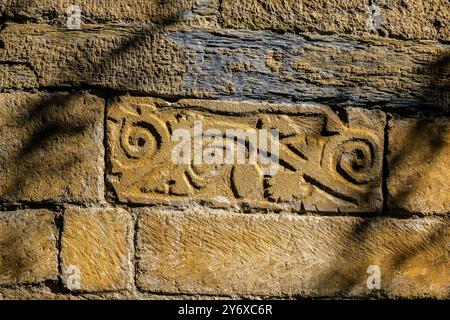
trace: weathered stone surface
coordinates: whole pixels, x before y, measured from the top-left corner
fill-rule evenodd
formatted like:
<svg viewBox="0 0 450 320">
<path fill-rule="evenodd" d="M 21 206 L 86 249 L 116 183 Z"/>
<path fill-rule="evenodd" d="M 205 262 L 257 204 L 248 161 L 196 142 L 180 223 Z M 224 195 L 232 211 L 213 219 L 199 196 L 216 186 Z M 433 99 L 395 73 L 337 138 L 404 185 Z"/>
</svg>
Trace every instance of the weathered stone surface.
<svg viewBox="0 0 450 320">
<path fill-rule="evenodd" d="M 43 282 L 47 280 L 56 280 L 58 275 L 57 248 L 56 243 L 58 235 L 55 225 L 55 219 L 53 214 L 47 210 L 22 210 L 7 212 L 0 212 L 0 285 L 10 285 L 28 283 L 36 283 Z"/>
<path fill-rule="evenodd" d="M 419 1 L 409 0 L 371 1 L 379 8 L 380 28 L 370 27 L 367 22 L 370 17 L 378 14 L 370 14 L 369 1 L 363 0 L 342 1 L 338 0 L 248 0 L 244 1 L 232 0 L 222 0 L 221 5 L 221 17 L 226 27 L 276 30 L 289 31 L 349 34 L 358 35 L 371 33 L 403 39 L 435 39 L 446 41 L 450 41 L 450 7 L 447 0 L 423 0 Z"/>
<path fill-rule="evenodd" d="M 449 0 L 304 0 L 0 0 L 0 267 L 0 299 L 189 299 L 219 297 L 246 298 L 276 297 L 289 298 L 326 297 L 450 298 L 449 252 L 450 176 L 450 119 L 442 115 L 450 110 L 450 9 Z M 196 163 L 194 158 L 184 164 L 176 164 L 171 155 L 181 142 L 173 134 L 178 128 L 199 139 L 194 129 L 197 122 L 205 130 L 216 129 L 222 141 L 227 129 L 279 129 L 281 141 L 280 162 L 272 176 L 263 173 L 268 164 Z M 69 5 L 82 6 L 82 30 L 68 30 Z M 366 282 L 373 265 L 381 270 L 381 289 L 369 289 Z M 110 100 L 105 120 L 105 101 L 87 93 L 25 93 L 66 91 L 89 88 Z M 249 151 L 252 143 L 228 138 L 229 145 Z M 432 109 L 435 118 L 413 119 L 410 111 L 425 113 Z M 63 216 L 44 209 L 17 210 L 24 207 L 41 208 L 66 208 Z M 380 10 L 380 28 L 374 28 L 375 19 L 374 8 Z M 212 140 L 202 136 L 203 157 Z M 387 127 L 386 110 L 392 113 Z"/>
<path fill-rule="evenodd" d="M 80 0 L 76 1 L 70 0 L 3 0 L 0 4 L 0 13 L 12 17 L 19 17 L 26 18 L 38 21 L 66 24 L 68 13 L 68 9 L 70 5 L 76 5 L 82 8 L 82 21 L 85 23 L 112 21 L 123 22 L 141 22 L 164 23 L 174 24 L 178 22 L 200 24 L 207 26 L 213 26 L 217 24 L 217 12 L 218 0 L 166 0 L 162 1 L 158 0 L 149 0 L 145 1 L 139 0 Z"/>
<path fill-rule="evenodd" d="M 28 18 L 35 21 L 66 24 L 69 6 L 75 4 L 82 6 L 82 19 L 83 23 L 104 22 L 147 22 L 167 24 L 184 24 L 207 27 L 218 27 L 218 15 L 224 27 L 244 29 L 243 28 L 286 31 L 328 33 L 359 35 L 377 34 L 402 39 L 425 39 L 450 41 L 450 13 L 447 0 L 426 0 L 418 2 L 413 0 L 377 1 L 373 3 L 379 8 L 380 24 L 378 29 L 368 24 L 368 19 L 376 15 L 370 13 L 369 2 L 364 0 L 341 1 L 317 0 L 300 1 L 296 0 L 248 0 L 244 1 L 228 0 L 221 1 L 220 6 L 218 0 L 147 1 L 133 0 L 116 1 L 112 0 L 83 0 L 74 2 L 70 0 L 4 0 L 0 5 L 0 13 L 10 17 Z"/>
<path fill-rule="evenodd" d="M 67 86 L 86 84 L 109 87 L 115 89 L 167 96 L 181 96 L 235 99 L 258 99 L 277 102 L 310 101 L 368 107 L 379 104 L 387 107 L 420 106 L 424 103 L 449 111 L 450 66 L 449 62 L 450 46 L 445 44 L 393 40 L 378 38 L 343 38 L 327 36 L 302 36 L 267 32 L 237 31 L 229 30 L 212 32 L 199 30 L 190 31 L 158 30 L 152 27 L 144 28 L 101 25 L 93 26 L 83 31 L 72 31 L 49 26 L 30 24 L 25 25 L 9 24 L 0 34 L 0 38 L 6 46 L 0 50 L 0 59 L 12 63 L 26 63 L 34 69 L 40 87 Z"/>
<path fill-rule="evenodd" d="M 448 298 L 449 286 L 447 241 L 449 220 L 427 219 L 399 220 L 387 218 L 365 219 L 349 217 L 323 217 L 278 215 L 247 215 L 224 212 L 212 212 L 203 208 L 186 212 L 155 209 L 137 209 L 140 216 L 139 220 L 137 253 L 138 259 L 137 282 L 140 289 L 156 292 L 189 292 L 215 294 L 235 293 L 272 296 L 300 295 L 304 297 L 311 296 L 367 296 L 380 294 L 384 296 L 409 298 L 418 297 Z M 367 270 L 370 265 L 378 265 L 381 272 L 381 289 L 372 291 L 367 288 Z"/>
<path fill-rule="evenodd" d="M 104 195 L 104 159 L 103 136 L 104 127 L 103 123 L 104 103 L 102 99 L 86 94 L 41 94 L 14 93 L 0 95 L 0 200 L 9 202 L 26 201 L 52 201 L 87 202 L 100 201 Z"/>
<path fill-rule="evenodd" d="M 159 90 L 168 94 L 176 94 L 182 90 L 183 76 L 188 70 L 184 63 L 189 60 L 188 52 L 175 43 L 167 40 L 153 28 L 138 28 L 119 26 L 97 26 L 93 29 L 81 31 L 71 31 L 46 25 L 22 25 L 14 24 L 4 30 L 0 34 L 0 38 L 5 44 L 5 49 L 0 51 L 0 59 L 25 63 L 32 66 L 38 77 L 39 85 L 45 87 L 58 86 L 69 86 L 85 84 L 98 85 L 121 90 L 131 90 L 150 91 Z"/>
<path fill-rule="evenodd" d="M 125 289 L 130 285 L 132 268 L 131 257 L 133 242 L 131 216 L 125 211 L 121 209 L 89 208 L 68 207 L 64 214 L 64 225 L 62 237 L 61 259 L 62 263 L 62 278 L 65 285 L 69 290 L 90 292 L 101 291 L 112 291 Z"/>
<path fill-rule="evenodd" d="M 60 292 L 54 292 L 48 287 L 44 285 L 35 285 L 31 286 L 20 286 L 0 287 L 0 300 L 120 300 L 200 300 L 228 300 L 232 298 L 237 299 L 241 297 L 235 296 L 222 296 L 200 295 L 195 294 L 185 295 L 176 294 L 172 295 L 164 294 L 153 294 L 145 292 L 131 291 L 110 292 L 88 293 L 67 294 Z"/>
<path fill-rule="evenodd" d="M 22 286 L 4 287 L 0 287 L 0 300 L 60 300 L 77 299 L 73 295 L 57 294 L 53 293 L 49 288 L 43 285 L 41 286 L 34 285 L 32 286 Z"/>
<path fill-rule="evenodd" d="M 444 118 L 404 119 L 397 118 L 389 121 L 389 144 L 388 165 L 389 171 L 388 184 L 388 206 L 395 210 L 403 210 L 411 213 L 424 214 L 450 214 L 450 119 Z"/>
<path fill-rule="evenodd" d="M 163 100 L 147 98 L 121 97 L 108 105 L 107 128 L 108 154 L 111 170 L 109 179 L 120 201 L 135 203 L 162 203 L 181 204 L 199 201 L 227 207 L 236 204 L 282 209 L 331 212 L 339 211 L 374 212 L 380 210 L 382 205 L 381 177 L 385 116 L 381 111 L 350 108 L 343 110 L 348 121 L 343 121 L 327 106 L 280 104 L 245 103 L 205 100 L 181 100 L 176 103 L 169 103 Z M 249 158 L 237 163 L 238 146 L 242 146 L 249 154 L 251 149 L 274 152 L 272 139 L 249 140 L 247 136 L 225 139 L 226 130 L 250 130 L 265 129 L 267 133 L 272 128 L 278 129 L 280 138 L 279 161 L 274 157 L 271 164 L 258 158 L 256 163 L 250 163 Z M 177 163 L 172 154 L 179 155 L 180 143 L 188 143 L 186 154 L 191 153 L 191 157 L 183 163 Z M 210 129 L 219 130 L 222 146 L 208 148 L 215 140 L 207 137 Z M 185 129 L 191 137 L 190 141 L 174 137 L 173 132 Z M 230 155 L 229 150 L 234 150 L 234 159 L 225 164 L 225 158 Z M 207 156 L 215 151 L 217 157 L 208 160 Z M 196 150 L 200 150 L 201 159 L 195 157 Z M 200 149 L 196 149 L 194 139 L 199 142 Z M 267 171 L 272 168 L 273 176 Z"/>
<path fill-rule="evenodd" d="M 9 89 L 22 89 L 37 88 L 38 84 L 36 76 L 33 71 L 27 66 L 23 64 L 11 64 L 13 65 L 6 64 L 2 64 L 0 61 L 0 90 Z"/>
</svg>

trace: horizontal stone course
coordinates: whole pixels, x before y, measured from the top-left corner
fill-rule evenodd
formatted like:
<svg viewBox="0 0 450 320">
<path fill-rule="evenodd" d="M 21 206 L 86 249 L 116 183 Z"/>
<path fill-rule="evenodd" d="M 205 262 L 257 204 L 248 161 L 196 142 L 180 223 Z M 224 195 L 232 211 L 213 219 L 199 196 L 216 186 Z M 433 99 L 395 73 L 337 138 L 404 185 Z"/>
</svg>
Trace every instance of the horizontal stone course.
<svg viewBox="0 0 450 320">
<path fill-rule="evenodd" d="M 245 294 L 274 296 L 330 297 L 334 296 L 363 297 L 380 294 L 385 297 L 406 298 L 448 298 L 449 286 L 447 241 L 448 242 L 448 220 L 428 219 L 397 220 L 390 218 L 365 219 L 349 217 L 326 217 L 279 215 L 256 215 L 234 214 L 224 211 L 214 211 L 203 208 L 192 208 L 185 211 L 176 211 L 160 208 L 136 209 L 139 216 L 137 243 L 137 283 L 139 288 L 150 292 L 224 294 Z M 381 289 L 370 290 L 367 285 L 368 273 L 375 268 L 379 267 L 381 278 Z"/>
<path fill-rule="evenodd" d="M 329 107 L 304 104 L 278 104 L 201 100 L 183 100 L 173 103 L 158 99 L 123 96 L 109 103 L 107 119 L 108 160 L 110 164 L 109 180 L 119 200 L 124 203 L 151 204 L 159 203 L 188 205 L 200 201 L 223 207 L 238 205 L 255 208 L 316 212 L 360 212 L 373 213 L 381 211 L 383 200 L 381 187 L 385 120 L 385 115 L 382 111 L 350 108 L 341 111 L 346 114 L 346 121 L 342 120 Z M 260 135 L 264 129 L 269 136 L 272 128 L 278 130 L 279 142 L 271 138 L 253 140 L 245 134 L 249 131 Z M 209 145 L 219 140 L 206 137 L 210 130 L 220 131 L 222 147 Z M 228 130 L 241 131 L 243 135 L 235 142 L 233 138 L 222 138 Z M 255 150 L 258 157 L 254 163 L 244 156 Z M 182 153 L 191 156 L 180 164 L 175 157 Z M 264 158 L 264 150 L 278 154 L 278 158 Z M 175 133 L 181 130 L 188 133 L 190 137 L 177 137 Z M 244 150 L 243 161 L 238 161 L 240 149 Z M 232 157 L 230 163 L 226 163 L 227 157 Z M 210 160 L 210 153 L 217 155 Z M 244 139 L 250 144 L 246 148 Z M 275 144 L 279 145 L 278 150 L 274 149 Z"/>
<path fill-rule="evenodd" d="M 153 0 L 142 1 L 138 0 L 79 0 L 75 1 L 71 0 L 3 0 L 0 6 L 0 12 L 8 17 L 15 17 L 19 16 L 34 21 L 54 23 L 65 25 L 70 14 L 69 7 L 75 5 L 81 8 L 81 17 L 83 23 L 94 22 L 126 22 L 131 23 L 135 22 L 179 24 L 180 23 L 187 24 L 217 25 L 217 12 L 218 0 L 171 0 L 167 1 Z"/>
<path fill-rule="evenodd" d="M 0 39 L 6 45 L 0 51 L 0 59 L 9 63 L 25 63 L 35 71 L 28 82 L 37 80 L 40 87 L 84 85 L 99 86 L 151 95 L 176 97 L 187 96 L 199 98 L 247 99 L 277 102 L 308 101 L 366 107 L 380 105 L 386 107 L 435 108 L 445 111 L 449 110 L 450 67 L 447 60 L 450 53 L 449 45 L 424 42 L 402 41 L 371 37 L 353 38 L 309 35 L 277 34 L 268 31 L 206 30 L 176 30 L 147 27 L 96 25 L 82 31 L 74 31 L 47 25 L 29 24 L 8 24 L 0 34 Z"/>
<path fill-rule="evenodd" d="M 61 243 L 61 259 L 62 279 L 66 288 L 72 291 L 93 292 L 98 292 L 124 290 L 130 287 L 132 279 L 132 268 L 131 255 L 133 244 L 132 225 L 131 216 L 125 211 L 121 209 L 89 208 L 81 208 L 69 206 L 64 212 L 64 228 Z"/>
</svg>

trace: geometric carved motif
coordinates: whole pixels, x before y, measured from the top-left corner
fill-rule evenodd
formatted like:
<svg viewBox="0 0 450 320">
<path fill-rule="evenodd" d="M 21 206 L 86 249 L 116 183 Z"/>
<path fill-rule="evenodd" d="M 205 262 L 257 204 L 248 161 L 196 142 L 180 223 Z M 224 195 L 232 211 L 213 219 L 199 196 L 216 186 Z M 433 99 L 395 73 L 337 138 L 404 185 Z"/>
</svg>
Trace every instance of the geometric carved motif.
<svg viewBox="0 0 450 320">
<path fill-rule="evenodd" d="M 376 212 L 380 210 L 383 202 L 381 189 L 385 118 L 381 111 L 349 108 L 341 110 L 341 117 L 328 107 L 304 104 L 274 104 L 201 100 L 182 100 L 172 103 L 159 99 L 132 97 L 120 97 L 108 106 L 107 130 L 109 169 L 109 180 L 120 202 L 143 204 L 166 204 L 181 205 L 195 201 L 220 207 L 239 206 L 265 208 L 276 211 L 282 209 L 297 212 Z M 277 129 L 279 133 L 279 164 L 277 172 L 270 176 L 262 174 L 260 164 L 207 164 L 201 163 L 175 164 L 170 156 L 177 142 L 172 142 L 171 136 L 174 131 L 181 128 L 193 131 L 194 123 L 199 121 L 203 124 L 203 130 L 218 129 L 224 132 L 228 129 Z"/>
</svg>

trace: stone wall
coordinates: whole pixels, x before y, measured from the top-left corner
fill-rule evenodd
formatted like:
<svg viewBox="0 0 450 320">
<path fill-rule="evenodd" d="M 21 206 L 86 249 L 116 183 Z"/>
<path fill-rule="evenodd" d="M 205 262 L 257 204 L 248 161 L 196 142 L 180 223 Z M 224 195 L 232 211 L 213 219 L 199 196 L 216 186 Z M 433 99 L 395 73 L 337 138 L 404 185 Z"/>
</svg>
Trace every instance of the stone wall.
<svg viewBox="0 0 450 320">
<path fill-rule="evenodd" d="M 334 1 L 316 0 L 121 0 L 4 0 L 0 2 L 1 25 L 0 42 L 0 299 L 73 299 L 116 298 L 120 299 L 221 298 L 449 298 L 450 130 L 450 5 L 447 0 Z M 263 175 L 261 164 L 175 163 L 170 158 L 176 144 L 172 135 L 178 129 L 192 129 L 199 120 L 206 130 L 278 129 L 280 137 L 279 168 L 275 175 Z M 83 11 L 81 29 L 68 27 L 69 5 L 79 5 Z M 373 269 L 379 271 L 380 287 L 369 286 Z"/>
</svg>

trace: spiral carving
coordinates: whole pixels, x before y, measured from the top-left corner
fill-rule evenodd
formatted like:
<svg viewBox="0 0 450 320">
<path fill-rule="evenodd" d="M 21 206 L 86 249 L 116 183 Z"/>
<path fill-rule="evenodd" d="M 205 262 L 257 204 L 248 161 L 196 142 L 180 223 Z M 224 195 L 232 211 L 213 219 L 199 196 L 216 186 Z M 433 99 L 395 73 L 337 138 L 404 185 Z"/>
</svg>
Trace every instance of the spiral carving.
<svg viewBox="0 0 450 320">
<path fill-rule="evenodd" d="M 120 143 L 123 150 L 127 157 L 133 159 L 140 159 L 153 156 L 161 146 L 161 136 L 152 124 L 145 122 L 133 122 L 124 120 L 121 132 Z"/>
<path fill-rule="evenodd" d="M 347 140 L 338 146 L 334 159 L 337 172 L 347 180 L 355 184 L 365 184 L 370 182 L 375 177 L 375 153 L 372 144 L 368 141 L 363 139 Z"/>
</svg>

